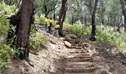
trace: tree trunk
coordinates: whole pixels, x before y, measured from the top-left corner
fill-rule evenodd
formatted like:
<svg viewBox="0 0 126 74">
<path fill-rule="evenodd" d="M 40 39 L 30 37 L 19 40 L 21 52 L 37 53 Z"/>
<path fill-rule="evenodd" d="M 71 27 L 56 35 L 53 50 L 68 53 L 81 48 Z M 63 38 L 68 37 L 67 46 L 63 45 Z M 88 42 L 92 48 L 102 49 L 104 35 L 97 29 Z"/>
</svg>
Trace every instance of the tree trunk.
<svg viewBox="0 0 126 74">
<path fill-rule="evenodd" d="M 48 17 L 47 8 L 46 4 L 44 7 L 45 15 L 46 19 Z"/>
<path fill-rule="evenodd" d="M 120 0 L 120 2 L 122 9 L 122 13 L 124 16 L 124 28 L 126 33 L 126 0 Z"/>
<path fill-rule="evenodd" d="M 21 9 L 20 9 L 17 14 L 13 15 L 12 16 L 7 18 L 7 19 L 11 20 L 8 22 L 14 26 L 16 26 L 16 30 L 15 28 L 16 32 L 12 31 L 14 30 L 9 30 L 8 33 L 7 40 L 7 44 L 10 44 L 12 45 L 11 46 L 13 46 L 15 42 L 12 43 L 12 44 L 11 43 L 11 39 L 13 39 L 16 34 L 17 36 L 18 27 L 19 29 L 19 24 L 21 16 Z"/>
<path fill-rule="evenodd" d="M 20 4 L 21 0 L 15 0 L 15 5 L 18 10 L 20 8 Z"/>
<path fill-rule="evenodd" d="M 72 13 L 72 18 L 71 23 L 73 26 L 74 22 L 74 15 Z"/>
<path fill-rule="evenodd" d="M 59 34 L 60 36 L 64 36 L 63 33 L 63 23 L 65 19 L 66 13 L 66 4 L 67 0 L 62 0 L 62 5 L 60 10 L 59 17 L 58 21 L 60 25 Z"/>
<path fill-rule="evenodd" d="M 18 25 L 19 25 L 17 32 L 17 37 L 16 35 L 15 44 L 16 48 L 22 51 L 23 51 L 23 53 L 21 52 L 19 57 L 21 58 L 19 59 L 28 59 L 29 53 L 29 35 L 30 29 L 31 21 L 33 17 L 32 17 L 34 13 L 34 8 L 33 7 L 34 3 L 33 5 L 33 0 L 22 0 L 21 12 L 20 17 L 20 21 Z"/>
<path fill-rule="evenodd" d="M 55 22 L 56 19 L 55 8 L 54 11 L 53 18 Z"/>
<path fill-rule="evenodd" d="M 96 28 L 95 19 L 95 15 L 97 7 L 98 0 L 95 0 L 95 4 L 94 9 L 92 15 L 92 30 L 90 39 L 91 41 L 95 41 L 96 39 L 95 37 L 96 33 L 95 32 Z"/>
<path fill-rule="evenodd" d="M 124 28 L 125 30 L 124 31 L 126 32 L 126 16 L 124 16 Z M 126 15 L 126 14 L 125 13 L 125 15 Z"/>
<path fill-rule="evenodd" d="M 102 12 L 102 25 L 104 25 L 104 14 Z"/>
</svg>

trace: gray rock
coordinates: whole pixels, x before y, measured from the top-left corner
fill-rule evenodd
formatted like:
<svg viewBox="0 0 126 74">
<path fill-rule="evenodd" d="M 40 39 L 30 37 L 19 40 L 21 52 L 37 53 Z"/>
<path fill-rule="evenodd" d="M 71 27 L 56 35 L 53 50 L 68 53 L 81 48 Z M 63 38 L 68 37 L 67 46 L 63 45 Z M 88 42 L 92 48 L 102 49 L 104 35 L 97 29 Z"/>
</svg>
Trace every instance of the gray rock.
<svg viewBox="0 0 126 74">
<path fill-rule="evenodd" d="M 93 56 L 93 61 L 99 62 L 104 60 L 104 58 L 99 56 Z"/>
<path fill-rule="evenodd" d="M 125 50 L 121 52 L 123 53 L 122 54 L 126 57 L 126 50 Z"/>
<path fill-rule="evenodd" d="M 65 46 L 69 48 L 73 47 L 72 46 L 70 42 L 66 41 L 64 41 Z"/>
<path fill-rule="evenodd" d="M 93 73 L 96 74 L 113 74 L 109 72 L 105 69 L 100 69 L 98 70 L 97 70 Z"/>
</svg>

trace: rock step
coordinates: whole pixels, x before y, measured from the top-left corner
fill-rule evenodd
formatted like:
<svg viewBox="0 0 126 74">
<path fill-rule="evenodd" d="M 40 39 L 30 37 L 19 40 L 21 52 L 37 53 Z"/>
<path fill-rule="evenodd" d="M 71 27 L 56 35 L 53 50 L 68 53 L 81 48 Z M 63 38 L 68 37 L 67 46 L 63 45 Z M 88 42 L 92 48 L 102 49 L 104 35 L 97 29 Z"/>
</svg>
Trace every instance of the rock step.
<svg viewBox="0 0 126 74">
<path fill-rule="evenodd" d="M 68 62 L 67 64 L 66 62 L 66 67 L 69 68 L 86 68 L 95 66 L 96 63 L 94 62 Z"/>
<path fill-rule="evenodd" d="M 84 49 L 68 49 L 69 53 L 89 53 Z"/>
<path fill-rule="evenodd" d="M 91 67 L 89 68 L 65 68 L 65 72 L 70 73 L 92 73 L 98 68 L 96 67 Z"/>
<path fill-rule="evenodd" d="M 70 53 L 68 56 L 68 58 L 79 57 L 91 57 L 90 54 L 91 53 L 87 53 L 83 52 L 85 53 Z"/>
<path fill-rule="evenodd" d="M 63 73 L 66 74 L 94 74 L 92 73 Z"/>
<path fill-rule="evenodd" d="M 87 61 L 92 62 L 93 61 L 91 57 L 76 57 L 72 58 L 66 58 L 68 62 L 83 62 Z"/>
<path fill-rule="evenodd" d="M 78 50 L 80 51 L 69 52 L 70 54 L 74 54 L 74 53 L 78 54 L 85 53 L 89 54 L 90 53 L 84 50 Z M 83 52 L 80 52 L 81 51 Z"/>
</svg>

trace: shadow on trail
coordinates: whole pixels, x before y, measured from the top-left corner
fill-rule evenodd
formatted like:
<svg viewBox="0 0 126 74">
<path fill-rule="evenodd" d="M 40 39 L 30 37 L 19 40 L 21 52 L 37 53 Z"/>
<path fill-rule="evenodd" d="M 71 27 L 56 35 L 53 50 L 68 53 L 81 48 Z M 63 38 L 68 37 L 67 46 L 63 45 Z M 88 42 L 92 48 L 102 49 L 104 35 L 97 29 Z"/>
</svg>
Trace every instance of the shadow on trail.
<svg viewBox="0 0 126 74">
<path fill-rule="evenodd" d="M 55 67 L 55 70 L 53 72 L 49 72 L 49 74 L 64 74 L 65 69 L 64 69 L 66 61 L 67 60 L 63 57 L 59 58 L 61 59 L 56 59 L 53 63 Z"/>
</svg>

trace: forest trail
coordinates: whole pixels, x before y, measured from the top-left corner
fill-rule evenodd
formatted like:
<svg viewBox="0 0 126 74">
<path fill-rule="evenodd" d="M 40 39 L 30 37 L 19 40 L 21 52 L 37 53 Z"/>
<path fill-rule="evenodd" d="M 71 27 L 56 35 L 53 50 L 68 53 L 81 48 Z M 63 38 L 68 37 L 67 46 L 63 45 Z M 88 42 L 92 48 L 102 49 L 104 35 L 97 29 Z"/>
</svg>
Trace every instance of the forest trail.
<svg viewBox="0 0 126 74">
<path fill-rule="evenodd" d="M 57 38 L 50 34 L 45 32 L 45 31 L 39 29 L 37 33 L 39 33 L 45 36 L 48 40 L 47 44 L 46 44 L 45 48 L 44 48 L 35 54 L 34 53 L 30 53 L 29 58 L 32 65 L 33 63 L 34 67 L 30 66 L 26 61 L 16 60 L 12 60 L 10 65 L 8 69 L 4 71 L 0 70 L 0 73 L 3 74 L 126 74 L 126 60 L 121 55 L 117 54 L 113 54 L 107 50 L 113 47 L 100 46 L 87 40 L 84 38 L 78 38 L 74 35 L 72 34 L 68 34 L 64 37 Z"/>
<path fill-rule="evenodd" d="M 69 35 L 70 37 L 71 38 L 66 37 L 65 40 L 69 41 L 71 45 L 71 49 L 69 49 L 68 56 L 66 58 L 64 69 L 63 74 L 103 74 L 101 73 L 107 74 L 111 74 L 111 73 L 103 68 L 101 68 L 98 66 L 99 60 L 100 62 L 100 57 L 96 56 L 95 58 L 94 54 L 97 54 L 96 49 L 97 48 L 93 46 L 89 43 L 80 39 L 81 40 L 77 39 L 77 37 L 73 35 Z"/>
<path fill-rule="evenodd" d="M 78 52 L 72 52 L 70 50 L 68 57 L 67 59 L 66 57 L 65 71 L 65 73 L 63 74 L 95 74 L 93 72 L 97 69 L 96 64 L 98 62 L 93 62 L 93 61 L 92 57 L 91 57 L 89 52 L 82 51 Z M 76 50 L 78 51 L 78 49 Z"/>
</svg>

